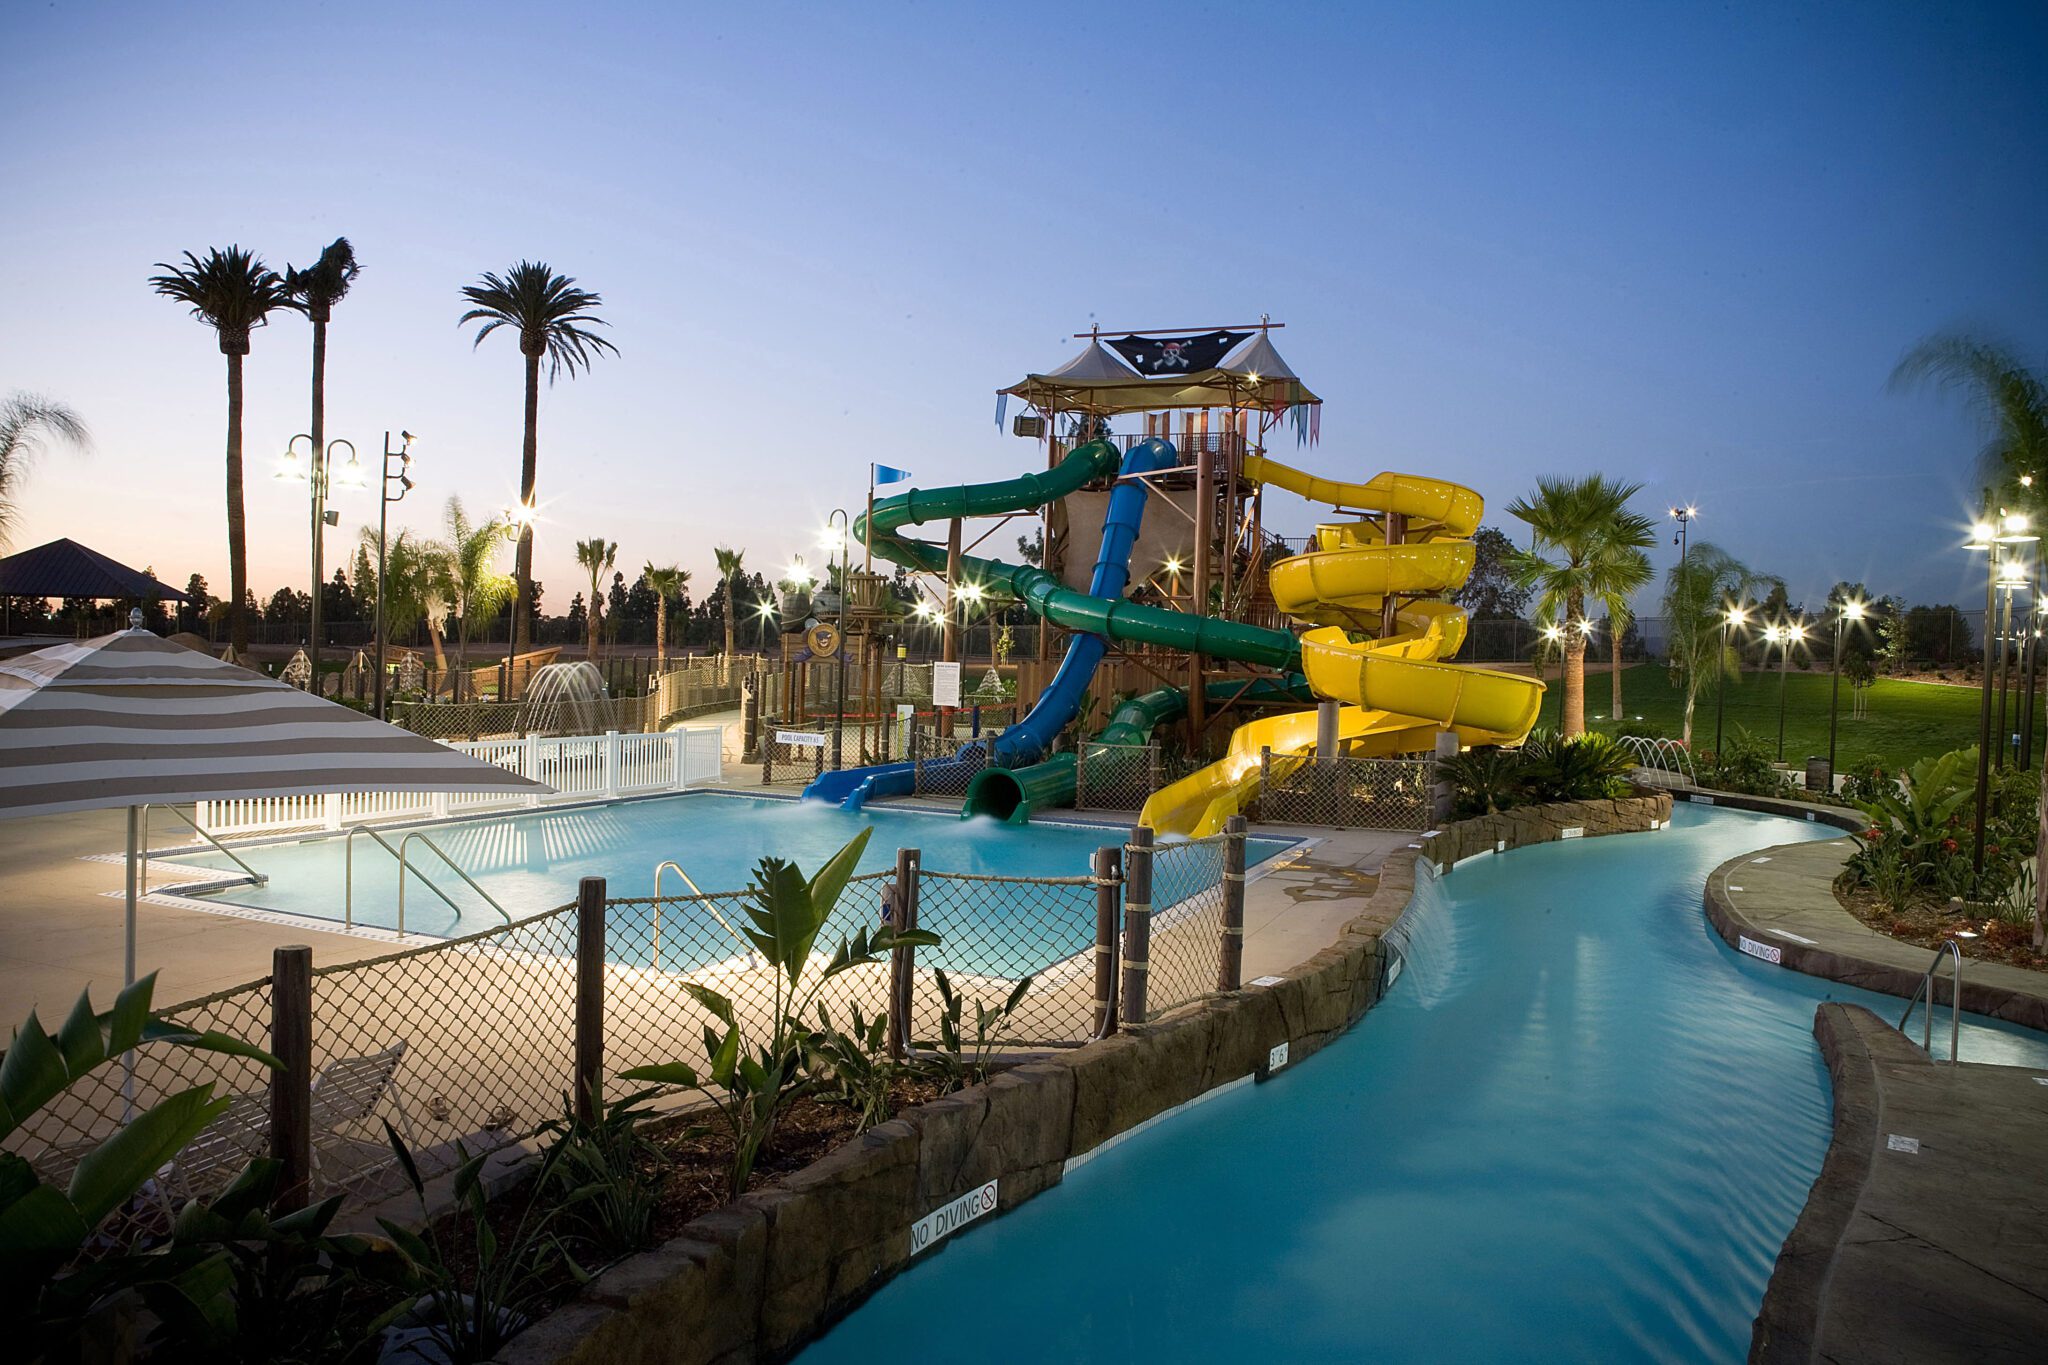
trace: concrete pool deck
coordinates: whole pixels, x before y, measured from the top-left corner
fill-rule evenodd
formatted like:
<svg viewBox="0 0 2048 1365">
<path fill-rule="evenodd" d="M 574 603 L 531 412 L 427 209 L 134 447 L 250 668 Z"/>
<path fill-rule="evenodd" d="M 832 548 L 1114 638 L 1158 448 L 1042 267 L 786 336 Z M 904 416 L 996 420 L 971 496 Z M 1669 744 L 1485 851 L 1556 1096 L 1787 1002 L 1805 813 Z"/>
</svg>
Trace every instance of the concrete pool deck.
<svg viewBox="0 0 2048 1365">
<path fill-rule="evenodd" d="M 1754 1331 L 1750 1360 L 1770 1365 L 1798 1362 L 1985 1362 L 2038 1360 L 2048 1331 L 2048 1182 L 2040 1167 L 2048 1139 L 2048 1079 L 2038 1069 L 1970 1064 L 1938 1065 L 1880 1018 L 1859 1007 L 1827 1002 L 1817 1009 L 1814 1028 L 1834 1082 L 1834 1139 L 1804 1210 L 1777 1261 Z"/>
</svg>

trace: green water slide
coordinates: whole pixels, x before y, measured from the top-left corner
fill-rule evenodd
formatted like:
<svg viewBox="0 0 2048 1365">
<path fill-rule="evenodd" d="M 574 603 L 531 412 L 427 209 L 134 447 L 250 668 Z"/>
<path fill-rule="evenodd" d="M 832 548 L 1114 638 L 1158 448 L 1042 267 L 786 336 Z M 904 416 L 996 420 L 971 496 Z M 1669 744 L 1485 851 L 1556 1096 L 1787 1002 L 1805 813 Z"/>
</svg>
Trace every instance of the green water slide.
<svg viewBox="0 0 2048 1365">
<path fill-rule="evenodd" d="M 963 805 L 962 818 L 984 814 L 1014 824 L 1026 823 L 1037 810 L 1073 806 L 1083 782 L 1099 790 L 1121 779 L 1128 748 L 1148 745 L 1158 727 L 1179 719 L 1186 711 L 1186 690 L 1165 686 L 1131 697 L 1119 705 L 1092 744 L 1118 747 L 1057 754 L 1043 762 L 1019 769 L 985 768 L 970 780 Z M 1236 701 L 1314 703 L 1305 678 L 1293 675 L 1283 679 L 1220 680 L 1207 684 L 1205 694 L 1213 704 Z"/>
<path fill-rule="evenodd" d="M 1288 670 L 1298 666 L 1300 644 L 1292 633 L 1093 596 L 1066 587 L 1056 575 L 1035 567 L 962 554 L 960 562 L 964 578 L 1004 590 L 1049 622 L 1070 630 Z M 903 527 L 956 518 L 988 517 L 1035 509 L 1116 473 L 1121 455 L 1110 442 L 1097 440 L 1075 448 L 1052 470 L 989 483 L 911 491 L 876 501 L 872 516 L 855 519 L 855 534 L 886 560 L 943 576 L 947 560 L 946 547 L 898 535 Z"/>
</svg>

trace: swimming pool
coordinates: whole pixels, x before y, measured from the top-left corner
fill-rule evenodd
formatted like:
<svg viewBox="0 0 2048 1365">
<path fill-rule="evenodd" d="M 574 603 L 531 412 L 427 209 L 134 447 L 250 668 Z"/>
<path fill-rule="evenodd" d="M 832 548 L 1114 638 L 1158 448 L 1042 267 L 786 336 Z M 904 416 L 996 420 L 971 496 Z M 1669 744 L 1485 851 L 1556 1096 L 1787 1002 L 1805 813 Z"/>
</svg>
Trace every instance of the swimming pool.
<svg viewBox="0 0 2048 1365">
<path fill-rule="evenodd" d="M 1701 886 L 1720 861 L 1765 845 L 1840 835 L 1808 823 L 1680 805 L 1665 833 L 1542 845 L 1424 879 L 1403 930 L 1406 966 L 1387 998 L 1344 1037 L 1263 1085 L 1240 1085 L 1098 1154 L 1044 1196 L 950 1241 L 890 1283 L 801 1357 L 806 1365 L 875 1361 L 925 1338 L 959 1304 L 1034 1305 L 1000 1314 L 1007 1359 L 1145 1362 L 1743 1360 L 1769 1271 L 1825 1155 L 1831 1123 L 1828 1076 L 1810 1031 L 1818 1000 L 1850 1000 L 1896 1020 L 1903 1003 L 1761 963 L 1728 950 L 1703 920 Z M 2048 1064 L 2048 1037 L 1978 1019 L 1963 1028 L 1965 1059 Z"/>
<path fill-rule="evenodd" d="M 702 792 L 659 798 L 455 821 L 426 827 L 427 835 L 516 919 L 573 901 L 581 876 L 603 876 L 611 898 L 651 896 L 656 865 L 672 858 L 707 893 L 744 888 L 761 856 L 779 856 L 812 873 L 863 827 L 874 828 L 859 871 L 893 868 L 898 847 L 919 848 L 926 871 L 1003 876 L 1066 877 L 1086 875 L 1094 849 L 1124 841 L 1126 831 L 1113 825 L 1036 822 L 1025 826 L 883 807 L 852 814 L 822 803 Z M 266 887 L 232 886 L 213 898 L 225 903 L 337 921 L 343 918 L 346 849 L 342 835 L 322 836 L 237 850 L 250 865 L 271 879 Z M 976 970 L 1000 957 L 1010 962 L 1040 954 L 1051 963 L 1093 946 L 1093 909 L 1065 921 L 1033 921 L 1030 942 L 1022 942 L 999 885 L 989 890 L 981 923 L 954 927 L 944 963 Z M 500 926 L 500 916 L 415 841 L 407 861 L 447 892 L 456 909 L 408 876 L 406 931 L 450 937 Z M 385 928 L 396 927 L 398 878 L 395 860 L 366 837 L 356 838 L 353 860 L 354 923 Z M 217 852 L 151 860 L 161 884 L 164 864 L 233 872 L 233 863 Z M 1292 839 L 1249 839 L 1246 860 L 1254 864 L 1292 846 Z M 687 893 L 672 874 L 663 887 L 668 896 Z M 664 958 L 670 968 L 705 964 Z"/>
</svg>

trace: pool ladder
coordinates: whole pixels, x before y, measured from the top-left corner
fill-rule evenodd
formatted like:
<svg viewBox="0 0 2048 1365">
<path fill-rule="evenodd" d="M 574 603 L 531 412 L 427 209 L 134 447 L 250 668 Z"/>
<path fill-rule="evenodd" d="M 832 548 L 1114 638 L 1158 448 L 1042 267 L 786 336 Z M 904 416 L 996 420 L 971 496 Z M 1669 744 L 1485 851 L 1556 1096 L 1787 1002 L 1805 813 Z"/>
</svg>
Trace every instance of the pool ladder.
<svg viewBox="0 0 2048 1365">
<path fill-rule="evenodd" d="M 451 897 L 421 871 L 411 868 L 406 852 L 414 839 L 423 844 L 501 916 L 508 927 L 514 920 L 503 906 L 482 887 L 443 850 L 420 830 L 407 831 L 395 847 L 375 827 L 355 826 L 345 837 L 345 891 L 344 928 L 353 928 L 353 846 L 357 836 L 366 835 L 397 860 L 399 871 L 396 932 L 401 939 L 405 934 L 405 916 L 407 873 L 411 871 L 459 917 L 463 911 Z"/>
<path fill-rule="evenodd" d="M 652 963 L 655 970 L 661 970 L 662 942 L 663 874 L 671 870 L 680 878 L 693 897 L 707 909 L 712 917 L 745 953 L 750 970 L 759 966 L 758 952 L 751 943 L 738 933 L 720 912 L 715 904 L 674 860 L 667 860 L 657 865 L 654 872 L 653 935 Z"/>
<path fill-rule="evenodd" d="M 180 807 L 174 804 L 157 803 L 184 822 L 207 844 L 241 868 L 246 877 L 206 883 L 186 883 L 174 888 L 189 894 L 223 889 L 245 883 L 259 888 L 268 885 L 268 876 L 258 872 L 233 850 L 200 825 Z M 148 895 L 151 803 L 140 806 L 140 879 L 139 894 Z"/>
<path fill-rule="evenodd" d="M 1950 1064 L 1957 1062 L 1963 962 L 1962 954 L 1954 940 L 1945 940 L 1937 950 L 1899 1022 L 1899 1030 L 1908 1037 L 1906 1026 L 1916 1006 L 1925 1000 L 1922 1046 L 1933 1061 L 1932 1040 L 1933 1017 L 1935 1005 L 1933 986 L 1945 955 L 1953 957 L 1951 984 L 1951 1022 L 1948 1059 Z"/>
</svg>

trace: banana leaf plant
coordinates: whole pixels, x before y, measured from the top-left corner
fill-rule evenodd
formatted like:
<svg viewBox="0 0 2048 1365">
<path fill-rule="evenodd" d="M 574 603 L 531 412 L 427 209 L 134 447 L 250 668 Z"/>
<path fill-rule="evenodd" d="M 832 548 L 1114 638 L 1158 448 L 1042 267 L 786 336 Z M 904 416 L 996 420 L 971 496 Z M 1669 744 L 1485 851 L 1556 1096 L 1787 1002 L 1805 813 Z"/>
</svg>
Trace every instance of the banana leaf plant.
<svg viewBox="0 0 2048 1365">
<path fill-rule="evenodd" d="M 29 1161 L 12 1151 L 0 1153 L 0 1319 L 25 1329 L 31 1359 L 97 1303 L 113 1293 L 178 1269 L 163 1256 L 106 1255 L 67 1274 L 109 1217 L 131 1203 L 174 1155 L 227 1109 L 230 1101 L 207 1083 L 176 1093 L 130 1116 L 122 1126 L 79 1156 L 64 1187 L 44 1182 Z M 33 1011 L 15 1032 L 0 1067 L 0 1141 L 14 1134 L 74 1083 L 139 1046 L 172 1045 L 279 1065 L 269 1053 L 223 1033 L 196 1030 L 152 1016 L 154 972 L 124 989 L 107 1012 L 95 1013 L 88 994 L 82 994 L 60 1029 L 51 1034 Z"/>
<path fill-rule="evenodd" d="M 809 879 L 789 861 L 765 857 L 755 869 L 742 931 L 765 960 L 772 980 L 772 1005 L 762 1037 L 758 1025 L 743 1025 L 731 999 L 708 987 L 688 982 L 682 986 L 722 1027 L 703 1028 L 704 1067 L 676 1060 L 622 1072 L 624 1079 L 685 1088 L 704 1095 L 718 1115 L 735 1145 L 728 1190 L 733 1199 L 745 1193 L 754 1165 L 788 1105 L 817 1083 L 806 1068 L 805 1043 L 813 1031 L 806 1018 L 824 983 L 850 969 L 883 961 L 897 947 L 936 946 L 937 934 L 862 926 L 814 973 L 810 971 L 815 944 L 853 873 L 873 831 L 865 828 Z"/>
</svg>

